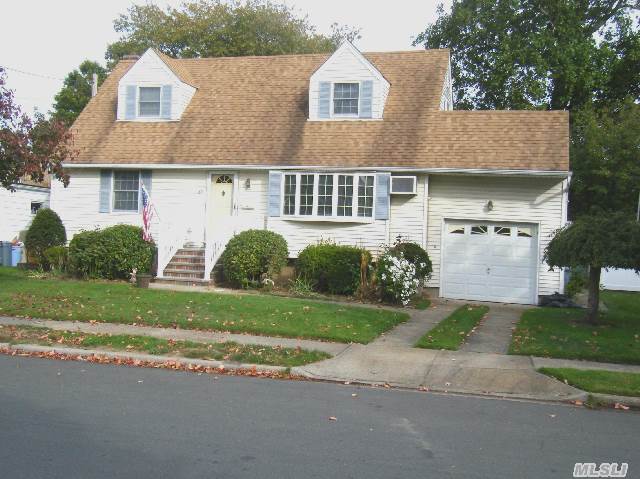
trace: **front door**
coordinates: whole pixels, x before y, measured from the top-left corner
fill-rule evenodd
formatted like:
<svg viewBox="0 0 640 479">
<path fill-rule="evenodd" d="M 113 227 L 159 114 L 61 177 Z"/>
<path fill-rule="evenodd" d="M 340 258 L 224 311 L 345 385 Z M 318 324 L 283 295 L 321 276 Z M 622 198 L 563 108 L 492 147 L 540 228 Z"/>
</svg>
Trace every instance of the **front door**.
<svg viewBox="0 0 640 479">
<path fill-rule="evenodd" d="M 228 218 L 232 215 L 233 205 L 233 175 L 229 174 L 215 174 L 211 176 L 211 183 L 209 199 L 208 228 L 207 238 L 210 239 L 214 233 L 222 228 L 228 227 Z"/>
</svg>

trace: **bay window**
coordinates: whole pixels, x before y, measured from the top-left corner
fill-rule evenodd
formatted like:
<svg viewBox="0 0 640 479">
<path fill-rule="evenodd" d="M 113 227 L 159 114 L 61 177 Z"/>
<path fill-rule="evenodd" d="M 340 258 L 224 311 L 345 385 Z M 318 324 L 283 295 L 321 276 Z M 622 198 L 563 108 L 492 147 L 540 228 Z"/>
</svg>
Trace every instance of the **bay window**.
<svg viewBox="0 0 640 479">
<path fill-rule="evenodd" d="M 316 217 L 323 220 L 338 220 L 347 221 L 351 219 L 358 221 L 372 219 L 374 215 L 375 175 L 359 173 L 350 174 L 324 173 L 284 173 L 282 214 L 289 217 Z"/>
</svg>

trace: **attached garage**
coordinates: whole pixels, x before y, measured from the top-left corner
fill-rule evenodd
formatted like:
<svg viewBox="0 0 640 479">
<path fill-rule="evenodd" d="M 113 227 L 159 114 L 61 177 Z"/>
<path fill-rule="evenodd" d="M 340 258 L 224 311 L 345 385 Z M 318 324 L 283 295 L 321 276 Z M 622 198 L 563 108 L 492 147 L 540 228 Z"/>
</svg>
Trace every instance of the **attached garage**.
<svg viewBox="0 0 640 479">
<path fill-rule="evenodd" d="M 538 229 L 536 224 L 522 223 L 503 223 L 460 221 L 444 221 L 442 259 L 441 296 L 448 298 L 512 303 L 537 304 Z"/>
</svg>

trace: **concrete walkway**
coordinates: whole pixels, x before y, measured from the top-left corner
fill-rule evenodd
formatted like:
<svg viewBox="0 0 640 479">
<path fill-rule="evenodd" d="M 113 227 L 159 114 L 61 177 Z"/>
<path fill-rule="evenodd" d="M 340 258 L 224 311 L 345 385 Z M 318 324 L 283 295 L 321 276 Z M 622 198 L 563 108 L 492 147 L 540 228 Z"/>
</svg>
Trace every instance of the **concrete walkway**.
<svg viewBox="0 0 640 479">
<path fill-rule="evenodd" d="M 240 344 L 274 346 L 289 348 L 299 348 L 309 350 L 323 351 L 335 356 L 348 348 L 348 344 L 335 343 L 311 340 L 227 333 L 180 329 L 139 326 L 111 323 L 95 323 L 17 318 L 0 316 L 0 325 L 22 325 L 49 328 L 55 330 L 76 331 L 91 334 L 111 334 L 140 335 L 149 336 L 161 339 L 183 340 L 199 342 L 227 342 L 232 341 Z"/>
<path fill-rule="evenodd" d="M 530 308 L 529 306 L 515 305 L 490 304 L 488 313 L 481 321 L 465 343 L 461 346 L 460 351 L 467 352 L 473 352 L 503 354 L 507 353 L 511 340 L 512 332 L 516 325 L 523 311 Z"/>
</svg>

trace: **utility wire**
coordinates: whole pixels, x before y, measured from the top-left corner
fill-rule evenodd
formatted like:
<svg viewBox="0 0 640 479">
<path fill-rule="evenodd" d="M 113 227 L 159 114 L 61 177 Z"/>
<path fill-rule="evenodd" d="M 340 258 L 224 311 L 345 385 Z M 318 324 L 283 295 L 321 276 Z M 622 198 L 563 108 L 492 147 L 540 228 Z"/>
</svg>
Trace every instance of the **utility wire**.
<svg viewBox="0 0 640 479">
<path fill-rule="evenodd" d="M 62 78 L 46 75 L 38 73 L 30 72 L 17 69 L 11 67 L 5 66 L 0 65 L 0 67 L 4 68 L 4 69 L 27 75 L 47 79 L 60 81 L 64 81 L 64 79 Z"/>
</svg>

